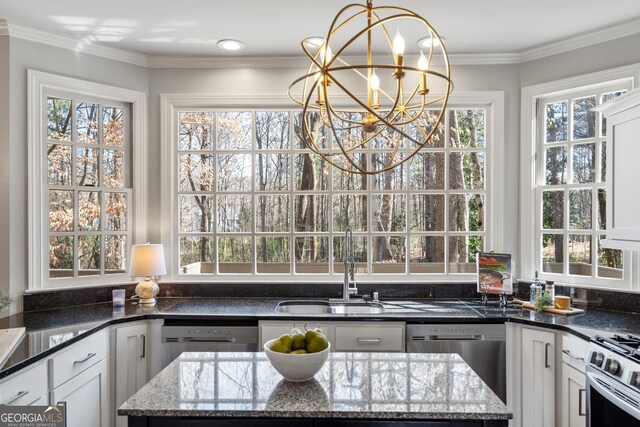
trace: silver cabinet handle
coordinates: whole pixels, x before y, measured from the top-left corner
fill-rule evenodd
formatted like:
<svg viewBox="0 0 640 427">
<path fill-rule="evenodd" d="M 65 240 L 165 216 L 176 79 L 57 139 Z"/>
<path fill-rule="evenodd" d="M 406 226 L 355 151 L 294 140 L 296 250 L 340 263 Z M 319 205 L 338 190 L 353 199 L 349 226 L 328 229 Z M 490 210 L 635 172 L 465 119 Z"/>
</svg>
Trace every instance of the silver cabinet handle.
<svg viewBox="0 0 640 427">
<path fill-rule="evenodd" d="M 147 357 L 146 356 L 146 335 L 144 334 L 141 335 L 142 343 L 142 352 L 140 357 L 143 358 Z"/>
<path fill-rule="evenodd" d="M 378 338 L 357 338 L 357 342 L 360 343 L 380 343 L 382 339 Z"/>
<path fill-rule="evenodd" d="M 77 364 L 81 364 L 87 361 L 93 357 L 96 356 L 96 353 L 89 353 L 86 357 L 80 360 L 77 360 L 73 362 L 74 367 Z"/>
<path fill-rule="evenodd" d="M 4 405 L 8 405 L 29 394 L 29 391 L 19 391 L 16 396 L 4 403 Z"/>
<path fill-rule="evenodd" d="M 552 345 L 549 343 L 545 343 L 545 368 L 550 368 L 548 355 L 549 351 L 548 353 L 549 347 Z"/>
<path fill-rule="evenodd" d="M 567 355 L 573 359 L 575 360 L 582 361 L 584 362 L 585 360 L 584 358 L 575 356 L 568 350 L 562 350 L 562 353 Z"/>
<path fill-rule="evenodd" d="M 586 410 L 583 411 L 583 406 L 585 399 L 582 397 L 586 395 L 586 389 L 579 389 L 579 394 L 578 411 L 578 415 L 581 416 L 586 416 Z"/>
</svg>

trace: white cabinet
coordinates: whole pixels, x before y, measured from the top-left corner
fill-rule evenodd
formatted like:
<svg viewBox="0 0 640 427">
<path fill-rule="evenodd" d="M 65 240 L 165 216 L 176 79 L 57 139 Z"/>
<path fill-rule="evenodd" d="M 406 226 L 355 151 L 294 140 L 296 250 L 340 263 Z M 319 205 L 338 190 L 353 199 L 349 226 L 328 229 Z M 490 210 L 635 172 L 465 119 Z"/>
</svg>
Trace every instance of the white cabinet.
<svg viewBox="0 0 640 427">
<path fill-rule="evenodd" d="M 105 329 L 90 335 L 65 349 L 55 353 L 48 361 L 49 367 L 49 385 L 51 389 L 49 395 L 49 403 L 66 402 L 67 420 L 67 427 L 82 427 L 87 426 L 106 427 L 110 424 L 109 407 L 108 347 L 107 330 Z"/>
<path fill-rule="evenodd" d="M 564 334 L 562 342 L 562 362 L 561 385 L 560 390 L 561 398 L 557 404 L 562 413 L 562 427 L 586 427 L 586 412 L 585 361 L 588 351 L 588 344 L 587 342 L 569 334 Z"/>
<path fill-rule="evenodd" d="M 636 176 L 640 157 L 640 89 L 637 89 L 594 109 L 602 113 L 607 119 L 607 142 L 606 153 L 608 174 L 606 182 L 606 229 L 607 239 L 603 242 L 603 246 L 611 248 L 633 250 L 640 250 L 640 220 L 637 213 L 640 209 L 640 188 L 634 178 Z"/>
<path fill-rule="evenodd" d="M 562 383 L 561 387 L 562 403 L 562 427 L 586 427 L 586 399 L 585 374 L 565 363 L 562 363 Z"/>
<path fill-rule="evenodd" d="M 522 328 L 521 341 L 522 366 L 521 397 L 522 427 L 554 427 L 556 419 L 555 410 L 556 367 L 555 358 L 555 333 L 529 328 Z"/>
<path fill-rule="evenodd" d="M 55 388 L 97 363 L 108 357 L 108 343 L 106 330 L 101 330 L 54 354 L 49 360 L 49 365 L 50 387 Z"/>
<path fill-rule="evenodd" d="M 336 325 L 335 332 L 335 351 L 372 352 L 405 352 L 405 327 L 404 323 L 399 323 L 385 322 L 384 324 L 360 323 L 354 325 L 350 324 L 342 324 Z"/>
<path fill-rule="evenodd" d="M 50 392 L 50 402 L 54 404 L 61 402 L 66 402 L 67 427 L 109 427 L 108 373 L 107 361 L 103 359 Z"/>
<path fill-rule="evenodd" d="M 41 361 L 7 378 L 0 383 L 0 405 L 48 405 L 48 391 L 47 380 L 43 381 L 47 376 L 47 368 L 46 361 Z"/>
<path fill-rule="evenodd" d="M 127 427 L 127 417 L 117 416 L 115 410 L 120 406 L 144 385 L 146 384 L 148 376 L 147 356 L 148 352 L 148 345 L 147 341 L 148 331 L 146 322 L 116 327 L 113 330 L 115 337 L 115 345 L 113 354 L 114 364 L 114 387 L 115 391 L 114 400 L 115 405 L 113 413 L 116 420 L 116 426 L 121 427 Z"/>
<path fill-rule="evenodd" d="M 313 328 L 320 327 L 330 343 L 333 351 L 358 352 L 405 352 L 405 322 L 390 322 L 340 321 L 318 322 L 301 320 L 295 322 L 295 327 L 304 331 L 304 327 Z M 259 321 L 261 350 L 265 342 L 284 334 L 288 334 L 294 326 L 294 321 Z"/>
</svg>

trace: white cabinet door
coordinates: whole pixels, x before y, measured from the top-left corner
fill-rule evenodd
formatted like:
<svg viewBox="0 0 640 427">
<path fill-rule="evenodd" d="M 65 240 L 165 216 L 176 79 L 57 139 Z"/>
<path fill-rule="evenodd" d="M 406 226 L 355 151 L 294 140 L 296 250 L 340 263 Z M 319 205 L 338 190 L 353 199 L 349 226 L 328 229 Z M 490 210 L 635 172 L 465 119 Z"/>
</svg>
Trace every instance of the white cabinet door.
<svg viewBox="0 0 640 427">
<path fill-rule="evenodd" d="M 586 427 L 586 399 L 585 374 L 566 363 L 562 363 L 562 384 L 561 388 L 562 398 L 562 427 Z"/>
<path fill-rule="evenodd" d="M 115 415 L 118 408 L 142 387 L 147 381 L 147 323 L 124 326 L 115 328 L 115 350 L 114 354 L 115 362 L 115 400 L 114 415 L 116 418 L 116 427 L 127 427 L 127 417 L 119 416 Z"/>
<path fill-rule="evenodd" d="M 50 392 L 50 403 L 66 402 L 67 427 L 109 427 L 109 408 L 107 363 L 104 359 Z"/>
<path fill-rule="evenodd" d="M 612 101 L 608 102 L 593 109 L 602 113 L 607 119 L 607 134 L 606 157 L 607 162 L 606 197 L 606 222 L 607 238 L 603 242 L 603 247 L 627 250 L 640 250 L 640 224 L 637 213 L 640 208 L 640 187 L 633 178 L 637 172 L 637 160 L 640 156 L 640 90 L 636 89 Z"/>
<path fill-rule="evenodd" d="M 48 403 L 47 370 L 46 361 L 41 361 L 10 376 L 6 379 L 0 382 L 0 405 L 45 405 Z"/>
<path fill-rule="evenodd" d="M 554 332 L 548 332 L 526 328 L 522 328 L 522 427 L 555 427 L 555 336 Z"/>
</svg>

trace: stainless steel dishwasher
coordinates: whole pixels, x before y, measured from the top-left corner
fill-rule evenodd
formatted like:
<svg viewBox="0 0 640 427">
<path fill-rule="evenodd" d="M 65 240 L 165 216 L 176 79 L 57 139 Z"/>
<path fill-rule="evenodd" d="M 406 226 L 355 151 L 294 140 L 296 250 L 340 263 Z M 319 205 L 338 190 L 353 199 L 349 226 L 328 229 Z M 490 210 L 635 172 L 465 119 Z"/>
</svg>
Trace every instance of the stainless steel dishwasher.
<svg viewBox="0 0 640 427">
<path fill-rule="evenodd" d="M 258 352 L 258 326 L 236 326 L 214 325 L 187 323 L 186 324 L 176 323 L 166 324 L 161 327 L 161 360 L 163 369 L 183 352 Z"/>
<path fill-rule="evenodd" d="M 506 329 L 504 324 L 408 324 L 406 328 L 407 340 L 406 351 L 410 353 L 458 353 L 465 361 L 495 393 L 506 403 Z"/>
</svg>

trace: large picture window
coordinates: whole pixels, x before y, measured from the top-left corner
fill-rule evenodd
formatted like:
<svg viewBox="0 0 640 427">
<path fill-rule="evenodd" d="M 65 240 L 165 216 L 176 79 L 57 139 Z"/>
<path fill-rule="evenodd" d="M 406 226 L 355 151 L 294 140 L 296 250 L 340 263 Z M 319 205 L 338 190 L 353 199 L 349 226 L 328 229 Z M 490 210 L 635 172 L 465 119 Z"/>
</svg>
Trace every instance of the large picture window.
<svg viewBox="0 0 640 427">
<path fill-rule="evenodd" d="M 448 109 L 441 123 L 435 123 L 435 112 L 421 125 L 438 128 L 434 137 L 422 151 L 398 168 L 371 176 L 345 173 L 304 148 L 301 138 L 301 113 L 295 110 L 262 108 L 178 108 L 174 110 L 171 143 L 174 174 L 173 201 L 175 259 L 178 275 L 328 275 L 342 272 L 344 231 L 349 226 L 353 231 L 357 272 L 363 276 L 456 275 L 476 273 L 475 254 L 485 249 L 489 208 L 488 175 L 487 170 L 492 139 L 488 127 L 489 110 L 484 105 L 470 106 Z M 334 148 L 332 134 L 317 116 L 310 116 L 312 130 L 325 145 Z M 362 150 L 359 161 L 382 165 L 387 152 L 376 150 Z M 405 142 L 400 155 L 408 155 L 411 149 Z"/>
</svg>

